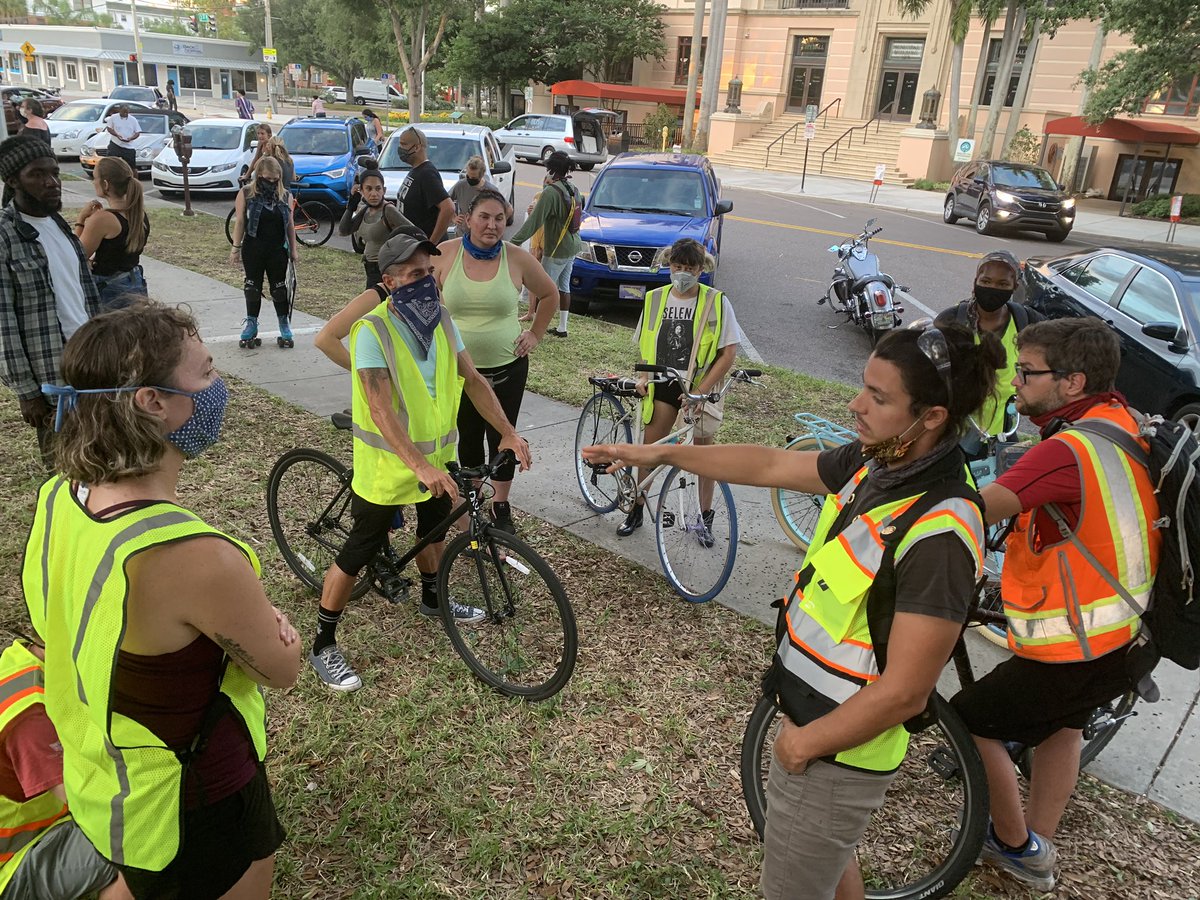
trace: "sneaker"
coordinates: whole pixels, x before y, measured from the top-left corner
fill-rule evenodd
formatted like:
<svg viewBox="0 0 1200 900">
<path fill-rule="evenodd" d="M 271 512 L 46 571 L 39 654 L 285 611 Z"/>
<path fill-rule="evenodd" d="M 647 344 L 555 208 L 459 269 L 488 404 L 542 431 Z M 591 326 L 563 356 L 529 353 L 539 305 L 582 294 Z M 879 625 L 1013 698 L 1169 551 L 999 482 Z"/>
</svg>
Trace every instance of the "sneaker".
<svg viewBox="0 0 1200 900">
<path fill-rule="evenodd" d="M 1055 883 L 1054 866 L 1057 852 L 1049 840 L 1031 831 L 1029 833 L 1029 845 L 1025 850 L 1018 853 L 1006 850 L 998 842 L 990 825 L 986 834 L 981 856 L 1007 872 L 1020 881 L 1042 892 L 1047 892 L 1053 889 Z"/>
<path fill-rule="evenodd" d="M 711 531 L 715 516 L 713 510 L 702 511 L 702 520 L 703 526 L 698 535 L 701 545 L 707 549 L 711 549 L 715 544 L 715 539 Z"/>
<path fill-rule="evenodd" d="M 566 330 L 558 329 L 554 329 L 547 332 L 547 333 L 560 338 L 565 338 L 568 336 L 568 332 Z"/>
<path fill-rule="evenodd" d="M 361 679 L 348 663 L 337 645 L 333 644 L 326 647 L 316 654 L 310 652 L 309 662 L 322 682 L 332 690 L 346 692 L 358 690 L 362 685 Z"/>
<path fill-rule="evenodd" d="M 485 610 L 463 604 L 451 599 L 448 604 L 456 621 L 462 624 L 476 624 L 484 621 L 487 615 Z M 434 618 L 440 618 L 441 614 L 440 607 L 426 605 L 423 600 L 419 607 L 422 615 Z"/>
<path fill-rule="evenodd" d="M 499 502 L 493 501 L 490 511 L 491 519 L 494 526 L 499 530 L 511 534 L 516 534 L 516 529 L 514 521 L 512 517 L 510 504 L 506 502 Z"/>
<path fill-rule="evenodd" d="M 618 527 L 617 532 L 618 536 L 625 537 L 631 535 L 636 529 L 641 527 L 643 523 L 644 509 L 644 505 L 640 503 L 636 503 L 622 524 Z"/>
</svg>

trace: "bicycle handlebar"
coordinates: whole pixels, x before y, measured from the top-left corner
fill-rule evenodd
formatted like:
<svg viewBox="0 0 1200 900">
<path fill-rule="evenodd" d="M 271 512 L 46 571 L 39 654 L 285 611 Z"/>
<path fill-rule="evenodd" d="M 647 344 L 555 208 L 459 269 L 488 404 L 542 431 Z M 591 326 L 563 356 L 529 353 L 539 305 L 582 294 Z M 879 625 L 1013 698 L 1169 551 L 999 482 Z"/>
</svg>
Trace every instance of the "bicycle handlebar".
<svg viewBox="0 0 1200 900">
<path fill-rule="evenodd" d="M 446 466 L 447 471 L 460 489 L 464 489 L 469 482 L 479 480 L 485 480 L 494 477 L 498 470 L 517 461 L 516 454 L 510 449 L 504 449 L 499 454 L 494 462 L 490 464 L 486 463 L 477 467 L 469 468 L 462 468 L 456 461 L 449 461 Z M 422 482 L 418 482 L 418 488 L 421 493 L 428 493 L 428 486 Z"/>
<path fill-rule="evenodd" d="M 761 376 L 763 371 L 756 369 L 737 369 L 730 372 L 725 383 L 718 389 L 706 394 L 695 394 L 684 390 L 681 394 L 682 398 L 695 402 L 718 403 L 734 382 L 755 383 L 753 379 Z M 638 363 L 634 368 L 635 372 L 655 374 L 661 376 L 648 380 L 650 384 L 663 385 L 673 383 L 684 384 L 686 380 L 684 374 L 671 367 Z"/>
</svg>

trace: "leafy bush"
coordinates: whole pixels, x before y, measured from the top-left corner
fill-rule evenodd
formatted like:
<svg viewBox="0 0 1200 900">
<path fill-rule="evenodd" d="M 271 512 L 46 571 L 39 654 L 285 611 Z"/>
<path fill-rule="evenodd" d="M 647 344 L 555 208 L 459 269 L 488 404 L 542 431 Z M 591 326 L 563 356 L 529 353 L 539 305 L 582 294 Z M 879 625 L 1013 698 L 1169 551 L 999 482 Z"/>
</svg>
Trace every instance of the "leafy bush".
<svg viewBox="0 0 1200 900">
<path fill-rule="evenodd" d="M 679 123 L 679 118 L 675 111 L 664 104 L 659 104 L 656 110 L 644 120 L 645 131 L 648 142 L 653 150 L 658 150 L 661 146 L 661 132 L 664 127 L 668 128 L 669 136 L 674 133 Z"/>
<path fill-rule="evenodd" d="M 1040 156 L 1040 142 L 1037 136 L 1033 134 L 1027 126 L 1022 126 L 1014 135 L 1006 150 L 1004 158 L 1009 161 L 1034 165 L 1038 163 Z"/>
<path fill-rule="evenodd" d="M 1133 215 L 1147 218 L 1162 219 L 1169 218 L 1172 195 L 1160 194 L 1146 199 L 1136 204 L 1133 208 Z M 1181 214 L 1183 218 L 1188 219 L 1200 218 L 1200 194 L 1185 194 L 1183 200 Z"/>
<path fill-rule="evenodd" d="M 948 181 L 935 181 L 925 178 L 917 178 L 911 188 L 917 190 L 940 192 L 944 192 L 948 191 L 950 184 Z"/>
</svg>

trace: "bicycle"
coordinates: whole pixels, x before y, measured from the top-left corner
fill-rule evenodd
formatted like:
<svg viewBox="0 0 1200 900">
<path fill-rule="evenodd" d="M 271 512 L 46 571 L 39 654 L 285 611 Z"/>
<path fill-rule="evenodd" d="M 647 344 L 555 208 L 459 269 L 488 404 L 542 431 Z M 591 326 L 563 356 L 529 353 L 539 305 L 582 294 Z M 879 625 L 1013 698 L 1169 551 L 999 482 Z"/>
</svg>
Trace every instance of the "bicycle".
<svg viewBox="0 0 1200 900">
<path fill-rule="evenodd" d="M 714 481 L 710 518 L 706 520 L 701 507 L 698 477 L 678 467 L 670 467 L 665 476 L 656 506 L 645 503 L 655 525 L 656 545 L 665 577 L 679 596 L 692 603 L 706 602 L 718 595 L 728 581 L 734 567 L 738 533 L 736 513 L 731 490 L 726 482 Z M 577 426 L 575 450 L 576 477 L 584 500 L 598 514 L 619 509 L 628 514 L 640 495 L 647 494 L 663 466 L 655 467 L 639 483 L 631 466 L 609 474 L 607 464 L 592 464 L 583 459 L 580 450 L 593 444 L 642 443 L 644 427 L 636 378 L 615 376 L 589 376 L 595 392 L 584 406 Z M 696 403 L 717 403 L 735 382 L 753 383 L 762 374 L 760 370 L 741 369 L 732 371 L 721 388 L 709 394 L 682 393 L 684 399 Z M 634 371 L 656 374 L 649 383 L 660 385 L 687 383 L 684 375 L 669 367 L 638 364 Z M 690 412 L 684 411 L 682 424 L 656 444 L 685 443 L 692 437 L 696 425 Z"/>
<path fill-rule="evenodd" d="M 988 786 L 982 760 L 965 724 L 940 693 L 931 696 L 932 724 L 911 737 L 909 748 L 883 806 L 873 817 L 857 849 L 868 896 L 874 900 L 903 900 L 941 897 L 953 891 L 979 858 L 989 817 Z M 740 773 L 743 795 L 754 829 L 762 838 L 766 819 L 766 781 L 779 711 L 776 697 L 760 696 L 750 716 L 741 746 Z M 1132 690 L 1096 710 L 1085 728 L 1079 768 L 1089 764 L 1115 736 L 1125 719 L 1138 714 L 1133 709 L 1137 697 Z M 1002 623 L 1003 615 L 980 607 L 986 575 L 977 584 L 976 600 L 951 656 L 961 685 L 973 684 L 975 678 L 965 637 L 966 627 Z M 1028 779 L 1032 768 L 1032 748 L 1010 742 L 1007 749 L 1019 771 Z M 1007 528 L 989 535 L 988 545 L 1002 544 Z"/>
<path fill-rule="evenodd" d="M 335 214 L 326 204 L 318 200 L 297 201 L 293 195 L 291 203 L 294 227 L 297 240 L 306 246 L 317 247 L 326 243 L 332 235 L 335 224 Z M 236 214 L 236 206 L 228 214 L 225 221 L 225 231 L 228 241 L 232 246 L 234 221 Z"/>
<path fill-rule="evenodd" d="M 438 527 L 400 557 L 389 540 L 359 576 L 350 595 L 357 600 L 373 589 L 393 604 L 405 601 L 414 582 L 402 573 L 419 552 L 434 542 L 434 536 L 466 514 L 469 528 L 447 542 L 436 578 L 442 622 L 453 646 L 476 677 L 500 693 L 530 701 L 548 699 L 568 683 L 576 663 L 578 644 L 576 621 L 568 597 L 557 576 L 537 552 L 517 536 L 496 529 L 484 511 L 490 480 L 498 468 L 514 459 L 507 450 L 493 464 L 467 469 L 450 462 L 447 467 L 463 499 Z M 319 594 L 325 574 L 349 535 L 352 469 L 322 451 L 299 447 L 282 455 L 273 466 L 267 484 L 266 499 L 272 534 L 287 565 L 304 584 Z M 453 618 L 448 599 L 487 611 L 484 620 L 473 625 Z M 351 418 L 340 412 L 331 417 L 336 429 L 350 430 Z"/>
</svg>

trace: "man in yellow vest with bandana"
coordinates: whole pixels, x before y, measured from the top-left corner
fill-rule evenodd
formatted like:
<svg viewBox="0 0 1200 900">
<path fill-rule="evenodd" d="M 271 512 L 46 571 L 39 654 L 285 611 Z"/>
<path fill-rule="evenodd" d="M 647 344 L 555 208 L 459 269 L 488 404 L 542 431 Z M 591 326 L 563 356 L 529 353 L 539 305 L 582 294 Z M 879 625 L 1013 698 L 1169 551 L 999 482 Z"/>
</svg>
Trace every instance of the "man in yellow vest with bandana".
<svg viewBox="0 0 1200 900">
<path fill-rule="evenodd" d="M 430 255 L 441 255 L 430 241 L 403 232 L 389 239 L 380 249 L 379 265 L 388 295 L 373 311 L 352 325 L 350 336 L 354 462 L 351 509 L 354 524 L 340 553 L 326 573 L 318 615 L 318 631 L 308 660 L 324 684 L 334 691 L 355 691 L 363 684 L 336 643 L 336 628 L 358 575 L 382 547 L 402 505 L 416 504 L 418 540 L 434 532 L 451 512 L 458 493 L 445 465 L 456 457 L 458 405 L 464 389 L 477 410 L 501 434 L 500 450 L 513 450 L 523 471 L 530 466 L 529 447 L 509 422 L 490 384 L 476 369 L 449 314 L 441 304 Z M 421 577 L 421 614 L 440 617 L 436 580 L 444 543 L 439 539 L 415 557 Z M 479 622 L 484 612 L 449 599 L 456 619 Z"/>
<path fill-rule="evenodd" d="M 68 900 L 98 894 L 99 900 L 120 900 L 131 897 L 116 867 L 101 857 L 70 817 L 62 785 L 62 749 L 53 725 L 44 711 L 44 684 L 41 647 L 16 640 L 0 654 L 0 899 L 5 900 Z"/>
<path fill-rule="evenodd" d="M 763 686 L 777 698 L 786 718 L 776 740 L 768 784 L 762 892 L 772 900 L 848 900 L 865 895 L 854 852 L 872 812 L 879 808 L 908 747 L 903 723 L 923 711 L 962 628 L 982 563 L 983 523 L 978 497 L 967 483 L 965 459 L 957 444 L 967 419 L 992 390 L 1002 350 L 990 335 L 977 343 L 968 330 L 952 324 L 944 329 L 899 330 L 881 340 L 865 366 L 862 391 L 851 403 L 858 440 L 825 452 L 798 452 L 747 445 L 701 447 L 606 445 L 584 449 L 588 461 L 640 466 L 677 465 L 700 475 L 738 483 L 829 495 L 813 540 L 779 619 L 775 659 Z"/>
</svg>

